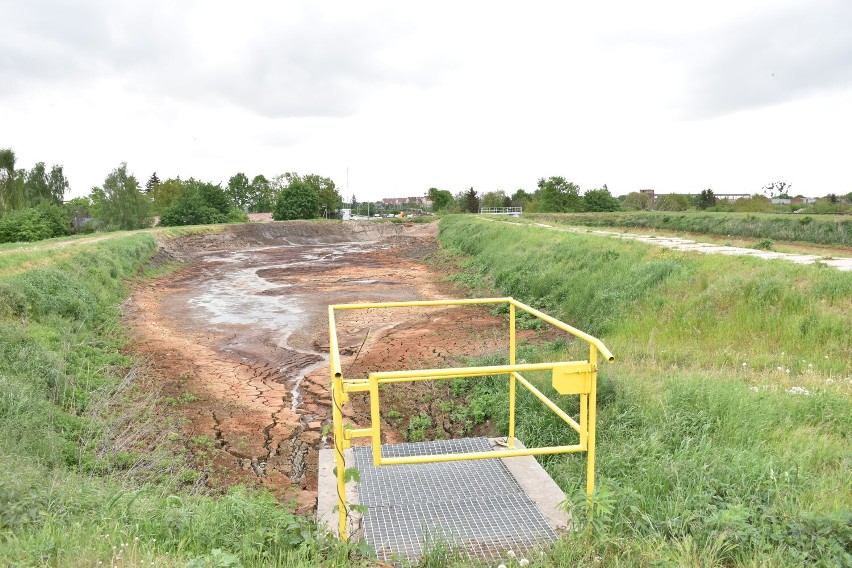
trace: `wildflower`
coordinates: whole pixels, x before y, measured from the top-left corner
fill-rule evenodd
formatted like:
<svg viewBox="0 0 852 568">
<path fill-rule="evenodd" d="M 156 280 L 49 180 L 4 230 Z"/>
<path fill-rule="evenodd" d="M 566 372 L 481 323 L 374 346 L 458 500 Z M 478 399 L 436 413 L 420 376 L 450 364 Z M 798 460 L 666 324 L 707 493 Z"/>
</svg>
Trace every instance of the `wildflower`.
<svg viewBox="0 0 852 568">
<path fill-rule="evenodd" d="M 747 367 L 747 362 L 743 362 L 742 365 L 742 367 L 745 367 L 743 368 Z"/>
<path fill-rule="evenodd" d="M 756 386 L 752 386 L 750 390 L 757 393 L 760 392 L 760 387 Z"/>
<path fill-rule="evenodd" d="M 835 380 L 831 378 L 827 378 L 829 379 L 826 379 L 826 384 L 834 384 Z"/>
<path fill-rule="evenodd" d="M 526 566 L 529 564 L 529 560 L 525 558 L 523 558 L 519 561 L 519 565 L 522 566 Z"/>
<path fill-rule="evenodd" d="M 507 556 L 511 558 L 516 558 L 516 555 L 514 551 L 510 549 L 510 550 L 507 551 Z"/>
<path fill-rule="evenodd" d="M 786 391 L 788 394 L 795 395 L 800 395 L 809 396 L 810 392 L 806 388 L 798 386 L 794 386 Z"/>
<path fill-rule="evenodd" d="M 777 369 L 777 371 L 783 371 L 784 369 L 784 367 L 782 366 L 778 366 Z"/>
<path fill-rule="evenodd" d="M 791 371 L 790 368 L 787 368 L 786 371 L 787 374 L 790 374 Z"/>
<path fill-rule="evenodd" d="M 828 354 L 825 354 L 824 357 L 824 359 L 828 359 L 829 358 Z"/>
<path fill-rule="evenodd" d="M 505 564 L 501 564 L 496 568 L 507 568 Z"/>
</svg>

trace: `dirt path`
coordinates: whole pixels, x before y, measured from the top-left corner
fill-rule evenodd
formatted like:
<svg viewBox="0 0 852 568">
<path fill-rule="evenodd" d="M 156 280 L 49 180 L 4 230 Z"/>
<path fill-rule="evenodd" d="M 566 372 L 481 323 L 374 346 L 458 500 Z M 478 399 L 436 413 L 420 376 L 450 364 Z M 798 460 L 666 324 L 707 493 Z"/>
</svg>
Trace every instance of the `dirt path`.
<svg viewBox="0 0 852 568">
<path fill-rule="evenodd" d="M 184 435 L 208 486 L 216 488 L 245 483 L 264 486 L 303 512 L 315 507 L 318 449 L 327 444 L 322 428 L 331 419 L 327 354 L 327 305 L 333 303 L 461 297 L 461 293 L 441 281 L 443 277 L 418 260 L 436 249 L 435 225 L 366 224 L 284 223 L 236 226 L 223 233 L 182 237 L 165 242 L 158 256 L 189 263 L 179 271 L 137 287 L 125 311 L 140 353 L 145 354 L 167 397 L 163 412 L 180 414 L 185 418 Z M 345 375 L 362 376 L 371 370 L 451 365 L 466 357 L 505 348 L 505 336 L 496 331 L 506 324 L 483 307 L 345 311 L 337 321 Z M 367 401 L 355 397 L 346 412 L 353 424 L 368 424 Z M 395 401 L 421 408 L 422 392 L 398 390 Z M 392 442 L 401 437 L 392 424 L 382 424 Z"/>
</svg>

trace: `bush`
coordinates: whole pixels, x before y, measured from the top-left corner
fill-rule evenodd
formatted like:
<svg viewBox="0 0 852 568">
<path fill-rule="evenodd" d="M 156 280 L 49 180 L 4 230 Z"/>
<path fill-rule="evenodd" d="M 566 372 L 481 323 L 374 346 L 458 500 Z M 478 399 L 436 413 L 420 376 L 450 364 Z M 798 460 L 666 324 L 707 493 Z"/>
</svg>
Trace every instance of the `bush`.
<svg viewBox="0 0 852 568">
<path fill-rule="evenodd" d="M 273 220 L 315 219 L 319 217 L 320 211 L 320 199 L 316 191 L 308 184 L 299 180 L 294 180 L 278 194 L 273 212 Z"/>
<path fill-rule="evenodd" d="M 224 190 L 219 186 L 190 179 L 182 184 L 183 186 L 180 192 L 171 204 L 162 214 L 160 220 L 160 225 L 165 226 L 211 224 L 233 222 L 242 222 L 247 220 L 247 216 L 242 212 L 232 207 L 230 202 Z"/>
<path fill-rule="evenodd" d="M 71 226 L 62 207 L 55 204 L 42 204 L 35 208 L 30 208 L 9 212 L 0 219 L 0 242 L 29 242 L 67 235 L 71 233 Z"/>
</svg>

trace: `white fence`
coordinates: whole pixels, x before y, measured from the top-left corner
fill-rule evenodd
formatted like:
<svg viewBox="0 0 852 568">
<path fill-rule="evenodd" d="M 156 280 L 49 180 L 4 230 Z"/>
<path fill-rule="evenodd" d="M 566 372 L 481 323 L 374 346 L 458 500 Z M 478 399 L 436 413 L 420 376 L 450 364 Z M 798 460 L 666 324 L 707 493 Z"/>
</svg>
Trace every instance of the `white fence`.
<svg viewBox="0 0 852 568">
<path fill-rule="evenodd" d="M 516 217 L 520 216 L 522 212 L 522 207 L 497 207 L 495 208 L 481 208 L 480 211 L 481 214 L 508 215 Z"/>
</svg>

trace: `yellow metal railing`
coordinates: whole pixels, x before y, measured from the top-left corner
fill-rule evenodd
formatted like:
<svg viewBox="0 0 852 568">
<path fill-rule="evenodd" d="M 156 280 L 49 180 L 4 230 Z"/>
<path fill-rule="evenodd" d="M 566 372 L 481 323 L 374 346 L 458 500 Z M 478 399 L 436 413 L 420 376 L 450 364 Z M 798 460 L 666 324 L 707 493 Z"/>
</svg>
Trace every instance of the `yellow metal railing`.
<svg viewBox="0 0 852 568">
<path fill-rule="evenodd" d="M 596 385 L 598 352 L 610 363 L 615 358 L 600 340 L 507 296 L 503 298 L 346 304 L 329 305 L 329 342 L 332 389 L 332 414 L 338 498 L 339 534 L 342 539 L 347 539 L 347 506 L 345 493 L 346 475 L 344 450 L 352 446 L 351 439 L 359 437 L 371 437 L 374 465 L 408 464 L 582 452 L 587 451 L 587 494 L 594 492 L 594 467 L 596 404 Z M 366 379 L 345 379 L 341 370 L 335 319 L 335 311 L 408 307 L 475 305 L 483 304 L 509 304 L 509 365 L 372 372 Z M 506 374 L 509 378 L 509 421 L 506 449 L 497 451 L 445 454 L 432 456 L 384 457 L 381 450 L 381 429 L 379 387 L 383 384 L 482 376 Z M 529 364 L 516 362 L 516 313 L 519 309 L 589 343 L 589 359 L 585 361 L 567 361 Z M 515 412 L 516 390 L 518 382 L 579 434 L 579 442 L 573 445 L 527 448 L 515 447 Z M 579 420 L 574 420 L 520 374 L 529 371 L 551 371 L 553 388 L 562 395 L 580 395 Z M 370 393 L 371 428 L 344 428 L 342 409 L 352 392 Z"/>
</svg>

